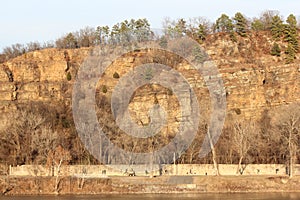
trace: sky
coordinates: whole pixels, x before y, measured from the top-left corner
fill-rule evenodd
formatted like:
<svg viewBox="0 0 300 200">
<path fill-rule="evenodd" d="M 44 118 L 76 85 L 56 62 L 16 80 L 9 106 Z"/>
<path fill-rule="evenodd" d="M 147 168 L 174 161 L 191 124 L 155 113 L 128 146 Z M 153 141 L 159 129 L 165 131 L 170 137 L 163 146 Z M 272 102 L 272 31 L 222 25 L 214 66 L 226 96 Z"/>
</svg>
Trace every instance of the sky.
<svg viewBox="0 0 300 200">
<path fill-rule="evenodd" d="M 52 41 L 68 32 L 76 31 L 87 26 L 96 27 L 100 25 L 107 25 L 111 26 L 126 19 L 130 19 L 147 18 L 150 23 L 152 28 L 161 28 L 163 19 L 168 16 L 172 19 L 185 18 L 185 19 L 202 16 L 206 17 L 213 22 L 223 13 L 231 17 L 238 11 L 250 18 L 259 16 L 264 10 L 278 10 L 283 17 L 287 17 L 290 13 L 300 17 L 300 0 L 210 0 L 206 1 L 200 0 L 0 0 L 1 5 L 0 16 L 0 53 L 4 47 L 17 43 L 25 44 L 32 41 L 37 41 L 41 42 Z"/>
</svg>

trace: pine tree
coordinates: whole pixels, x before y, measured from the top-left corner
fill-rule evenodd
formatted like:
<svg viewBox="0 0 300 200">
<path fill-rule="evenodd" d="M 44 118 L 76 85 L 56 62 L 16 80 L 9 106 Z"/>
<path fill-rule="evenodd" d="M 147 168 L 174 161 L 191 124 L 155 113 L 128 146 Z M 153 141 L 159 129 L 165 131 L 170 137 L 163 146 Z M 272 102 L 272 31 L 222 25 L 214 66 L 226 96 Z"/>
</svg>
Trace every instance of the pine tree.
<svg viewBox="0 0 300 200">
<path fill-rule="evenodd" d="M 237 42 L 236 37 L 233 30 L 234 28 L 233 22 L 232 21 L 226 14 L 222 14 L 221 17 L 216 20 L 216 22 L 215 27 L 217 31 L 221 32 L 225 32 L 230 34 L 230 37 L 233 42 Z"/>
<path fill-rule="evenodd" d="M 229 32 L 227 33 L 233 32 L 233 27 L 234 27 L 231 19 L 226 14 L 222 14 L 221 17 L 216 20 L 216 30 L 220 32 Z"/>
<path fill-rule="evenodd" d="M 201 42 L 205 40 L 206 38 L 207 33 L 206 32 L 205 26 L 202 24 L 201 25 L 200 23 L 199 28 L 197 32 L 197 36 L 198 38 Z"/>
<path fill-rule="evenodd" d="M 279 40 L 282 37 L 283 33 L 283 22 L 279 16 L 277 15 L 275 15 L 272 19 L 271 27 L 271 31 L 272 35 L 275 40 Z"/>
<path fill-rule="evenodd" d="M 175 26 L 175 31 L 176 31 L 178 35 L 182 35 L 182 34 L 187 32 L 186 23 L 186 21 L 182 18 L 178 20 Z"/>
<path fill-rule="evenodd" d="M 159 40 L 159 43 L 160 47 L 165 48 L 167 48 L 168 44 L 168 40 L 167 40 L 166 36 L 162 36 Z"/>
<path fill-rule="evenodd" d="M 284 29 L 284 39 L 287 43 L 288 41 L 288 46 L 285 52 L 286 54 L 286 63 L 292 63 L 293 61 L 296 57 L 296 53 L 298 52 L 299 48 L 298 36 L 297 31 L 297 22 L 296 17 L 292 14 L 290 14 L 286 20 L 287 24 L 285 24 Z"/>
<path fill-rule="evenodd" d="M 260 31 L 264 30 L 264 26 L 262 21 L 258 19 L 254 19 L 252 23 L 251 24 L 251 29 L 255 31 Z"/>
<path fill-rule="evenodd" d="M 244 37 L 246 36 L 247 26 L 247 21 L 245 17 L 239 12 L 237 12 L 234 17 L 233 20 L 234 18 L 235 24 L 235 30 L 240 36 Z"/>
<path fill-rule="evenodd" d="M 272 56 L 276 56 L 280 57 L 281 50 L 278 44 L 276 43 L 275 42 L 271 50 L 271 54 Z"/>
<path fill-rule="evenodd" d="M 284 38 L 285 41 L 292 45 L 296 52 L 299 50 L 298 36 L 297 31 L 297 21 L 295 16 L 291 14 L 290 14 L 286 20 L 287 24 L 285 25 L 284 32 L 285 37 Z"/>
<path fill-rule="evenodd" d="M 65 48 L 76 48 L 77 46 L 77 41 L 73 33 L 70 33 L 64 38 Z"/>
<path fill-rule="evenodd" d="M 296 52 L 292 45 L 289 43 L 287 48 L 285 52 L 286 56 L 286 63 L 288 64 L 293 62 L 295 58 L 296 54 L 295 52 Z"/>
</svg>

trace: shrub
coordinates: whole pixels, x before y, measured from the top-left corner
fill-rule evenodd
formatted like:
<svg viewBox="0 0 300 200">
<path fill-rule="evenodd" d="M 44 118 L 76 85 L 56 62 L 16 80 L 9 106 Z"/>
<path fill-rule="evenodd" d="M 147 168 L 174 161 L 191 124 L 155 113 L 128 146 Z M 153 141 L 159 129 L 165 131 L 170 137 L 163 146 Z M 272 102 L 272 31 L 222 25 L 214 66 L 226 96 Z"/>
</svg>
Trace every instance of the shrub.
<svg viewBox="0 0 300 200">
<path fill-rule="evenodd" d="M 281 51 L 281 50 L 278 44 L 276 43 L 275 42 L 271 50 L 271 55 L 274 56 L 278 56 L 279 58 Z"/>
<path fill-rule="evenodd" d="M 121 77 L 119 75 L 116 71 L 113 75 L 113 78 L 117 79 Z"/>
<path fill-rule="evenodd" d="M 72 77 L 70 72 L 68 72 L 66 76 L 67 80 L 70 81 L 71 81 Z"/>
<path fill-rule="evenodd" d="M 105 85 L 102 86 L 102 91 L 103 93 L 107 93 L 108 89 L 107 91 L 107 86 Z"/>
<path fill-rule="evenodd" d="M 239 108 L 235 108 L 234 110 L 237 115 L 240 115 L 241 114 L 241 110 Z"/>
</svg>

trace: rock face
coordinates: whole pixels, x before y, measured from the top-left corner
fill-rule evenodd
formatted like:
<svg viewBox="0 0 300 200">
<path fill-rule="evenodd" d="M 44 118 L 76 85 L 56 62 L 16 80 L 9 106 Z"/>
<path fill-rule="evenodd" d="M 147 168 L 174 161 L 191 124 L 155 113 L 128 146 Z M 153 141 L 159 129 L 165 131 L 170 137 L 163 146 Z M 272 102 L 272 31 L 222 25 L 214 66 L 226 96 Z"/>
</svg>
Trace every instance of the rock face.
<svg viewBox="0 0 300 200">
<path fill-rule="evenodd" d="M 53 103 L 61 101 L 70 102 L 72 85 L 73 80 L 67 81 L 67 75 L 69 71 L 75 77 L 78 63 L 82 62 L 84 56 L 88 53 L 88 49 L 80 49 L 68 51 L 53 49 L 44 50 L 28 53 L 16 58 L 1 65 L 0 70 L 0 102 L 1 100 L 0 108 L 1 112 L 5 112 L 16 107 L 19 104 L 25 104 L 30 101 L 53 102 Z M 69 62 L 70 56 L 75 62 Z"/>
<path fill-rule="evenodd" d="M 300 62 L 297 58 L 293 64 L 285 64 L 283 55 L 279 57 L 270 56 L 269 50 L 272 43 L 266 35 L 253 35 L 247 38 L 241 38 L 235 43 L 231 42 L 229 38 L 218 36 L 211 36 L 203 46 L 209 55 L 216 64 L 222 76 L 226 90 L 227 106 L 227 114 L 240 115 L 249 118 L 259 118 L 264 110 L 283 104 L 300 101 Z M 23 104 L 33 101 L 39 101 L 51 104 L 62 103 L 70 106 L 72 95 L 72 86 L 80 65 L 89 54 L 89 49 L 70 49 L 66 50 L 46 49 L 25 54 L 0 65 L 0 113 L 8 112 Z M 154 103 L 162 103 L 174 112 L 178 112 L 178 103 L 172 103 L 175 98 L 171 96 L 170 91 L 160 86 L 140 88 L 133 98 L 130 105 L 131 114 L 138 124 L 149 124 L 148 111 Z M 98 84 L 98 92 L 110 99 L 111 93 L 119 78 L 136 66 L 149 58 L 146 52 L 133 52 L 113 62 L 107 70 Z M 172 64 L 175 70 L 180 71 L 194 88 L 199 100 L 204 107 L 209 107 L 209 94 L 202 77 L 197 75 L 184 60 Z M 160 57 L 168 60 L 168 55 Z M 176 113 L 172 115 L 176 118 Z M 296 58 L 300 57 L 298 53 Z"/>
</svg>

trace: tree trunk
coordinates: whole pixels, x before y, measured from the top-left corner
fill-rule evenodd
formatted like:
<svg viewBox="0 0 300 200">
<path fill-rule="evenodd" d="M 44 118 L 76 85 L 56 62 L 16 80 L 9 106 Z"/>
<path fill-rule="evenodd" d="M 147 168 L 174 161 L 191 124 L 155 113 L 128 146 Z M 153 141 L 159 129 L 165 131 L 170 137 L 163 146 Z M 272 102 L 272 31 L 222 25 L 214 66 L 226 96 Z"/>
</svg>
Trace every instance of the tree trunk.
<svg viewBox="0 0 300 200">
<path fill-rule="evenodd" d="M 292 152 L 290 155 L 289 171 L 289 177 L 292 178 L 293 176 L 293 163 Z"/>
<path fill-rule="evenodd" d="M 217 176 L 221 175 L 219 173 L 218 164 L 216 160 L 216 156 L 215 149 L 212 145 L 212 150 L 213 160 L 214 168 Z"/>
<path fill-rule="evenodd" d="M 239 160 L 238 167 L 236 173 L 238 175 L 242 175 L 242 171 L 239 171 L 243 168 L 241 168 L 241 164 L 243 159 L 243 156 L 241 156 Z"/>
<path fill-rule="evenodd" d="M 61 159 L 57 167 L 57 174 L 55 184 L 55 193 L 58 194 L 59 192 L 59 188 L 60 180 L 59 175 L 60 177 L 60 168 L 62 164 L 63 160 Z"/>
<path fill-rule="evenodd" d="M 290 131 L 289 134 L 289 139 L 288 143 L 289 147 L 289 153 L 290 157 L 289 164 L 289 177 L 292 178 L 293 174 L 293 149 L 291 141 L 292 139 L 292 131 Z"/>
<path fill-rule="evenodd" d="M 207 132 L 209 140 L 212 153 L 214 169 L 217 177 L 218 176 L 220 175 L 219 173 L 218 164 L 216 158 L 216 154 L 214 146 L 212 140 L 209 129 L 209 127 Z"/>
</svg>

